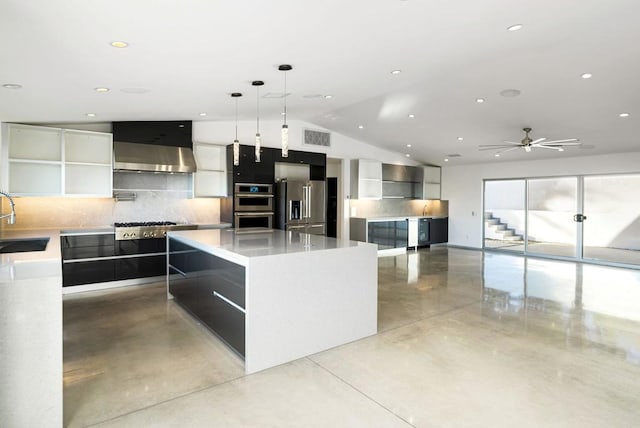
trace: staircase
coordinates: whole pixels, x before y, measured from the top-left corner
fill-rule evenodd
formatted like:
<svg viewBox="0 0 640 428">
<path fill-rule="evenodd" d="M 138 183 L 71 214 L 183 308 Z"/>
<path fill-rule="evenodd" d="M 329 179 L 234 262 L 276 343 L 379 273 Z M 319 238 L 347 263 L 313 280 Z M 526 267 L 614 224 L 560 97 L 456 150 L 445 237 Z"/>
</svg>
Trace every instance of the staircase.
<svg viewBox="0 0 640 428">
<path fill-rule="evenodd" d="M 485 223 L 486 227 L 485 236 L 486 239 L 492 239 L 506 241 L 523 241 L 522 235 L 515 233 L 515 229 L 508 227 L 508 224 L 501 222 L 500 218 L 494 217 L 491 212 L 485 212 Z"/>
</svg>

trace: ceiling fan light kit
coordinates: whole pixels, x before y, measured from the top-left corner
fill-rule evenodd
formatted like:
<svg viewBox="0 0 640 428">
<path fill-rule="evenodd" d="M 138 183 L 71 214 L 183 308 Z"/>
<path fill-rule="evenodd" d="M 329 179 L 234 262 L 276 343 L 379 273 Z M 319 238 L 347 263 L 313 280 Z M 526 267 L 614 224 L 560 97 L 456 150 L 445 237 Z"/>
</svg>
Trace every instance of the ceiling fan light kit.
<svg viewBox="0 0 640 428">
<path fill-rule="evenodd" d="M 503 153 L 523 148 L 525 152 L 529 153 L 535 148 L 553 150 L 563 152 L 565 147 L 578 146 L 582 144 L 576 138 L 547 141 L 545 137 L 532 140 L 528 134 L 533 130 L 526 126 L 523 130 L 525 133 L 525 137 L 519 142 L 504 141 L 503 144 L 479 145 L 479 151 L 494 150 L 498 150 L 495 155 L 497 157 Z"/>
</svg>

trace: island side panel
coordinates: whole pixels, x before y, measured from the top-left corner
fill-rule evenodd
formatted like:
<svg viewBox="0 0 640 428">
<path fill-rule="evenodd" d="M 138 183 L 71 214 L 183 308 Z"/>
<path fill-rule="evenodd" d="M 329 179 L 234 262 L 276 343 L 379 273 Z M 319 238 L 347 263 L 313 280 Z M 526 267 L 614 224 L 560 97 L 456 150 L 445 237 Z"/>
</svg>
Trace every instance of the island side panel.
<svg viewBox="0 0 640 428">
<path fill-rule="evenodd" d="M 377 247 L 370 243 L 353 247 L 261 257 L 250 260 L 246 273 L 246 340 L 245 369 L 247 373 L 252 373 L 366 337 L 377 333 Z"/>
</svg>

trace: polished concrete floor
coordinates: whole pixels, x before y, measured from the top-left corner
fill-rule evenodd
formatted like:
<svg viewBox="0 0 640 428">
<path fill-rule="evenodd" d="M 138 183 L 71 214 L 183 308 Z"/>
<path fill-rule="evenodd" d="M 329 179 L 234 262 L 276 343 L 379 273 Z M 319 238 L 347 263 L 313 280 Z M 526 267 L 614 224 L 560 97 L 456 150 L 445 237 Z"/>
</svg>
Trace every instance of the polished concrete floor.
<svg viewBox="0 0 640 428">
<path fill-rule="evenodd" d="M 529 258 L 511 255 L 440 247 L 379 259 L 379 333 L 374 336 L 245 377 L 241 361 L 205 329 L 167 299 L 163 284 L 64 297 L 64 340 L 65 422 L 66 426 L 147 427 L 633 427 L 640 425 L 640 271 Z"/>
</svg>

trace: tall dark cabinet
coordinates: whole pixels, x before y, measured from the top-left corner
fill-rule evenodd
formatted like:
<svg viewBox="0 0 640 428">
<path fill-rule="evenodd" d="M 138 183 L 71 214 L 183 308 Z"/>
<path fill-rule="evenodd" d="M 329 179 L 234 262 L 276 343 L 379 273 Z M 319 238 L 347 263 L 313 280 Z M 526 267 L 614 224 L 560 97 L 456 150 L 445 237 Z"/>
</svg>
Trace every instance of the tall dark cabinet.
<svg viewBox="0 0 640 428">
<path fill-rule="evenodd" d="M 336 238 L 337 236 L 338 203 L 338 179 L 335 177 L 327 177 L 327 191 L 326 232 L 326 236 Z"/>
</svg>

